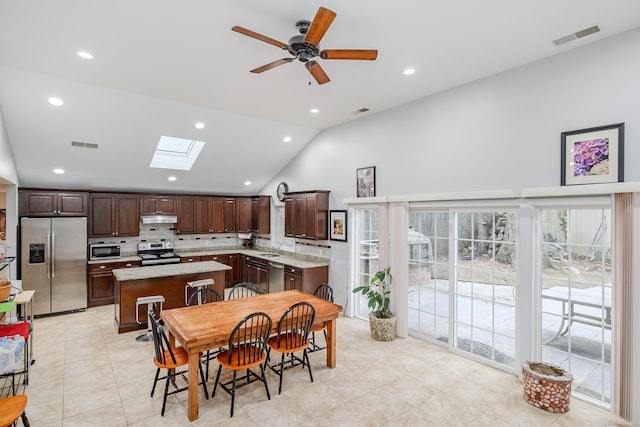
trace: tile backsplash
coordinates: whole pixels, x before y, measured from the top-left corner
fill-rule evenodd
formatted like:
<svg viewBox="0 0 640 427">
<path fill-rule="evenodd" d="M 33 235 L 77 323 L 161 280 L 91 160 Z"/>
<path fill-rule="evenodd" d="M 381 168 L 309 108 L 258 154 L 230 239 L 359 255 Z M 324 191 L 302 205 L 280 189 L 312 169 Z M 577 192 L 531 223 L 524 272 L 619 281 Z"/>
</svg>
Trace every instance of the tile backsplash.
<svg viewBox="0 0 640 427">
<path fill-rule="evenodd" d="M 101 243 L 120 243 L 122 255 L 133 255 L 137 253 L 137 243 L 144 242 L 173 241 L 176 251 L 183 252 L 193 250 L 235 248 L 243 246 L 244 240 L 238 238 L 238 233 L 219 234 L 208 234 L 176 235 L 174 226 L 169 224 L 141 224 L 139 236 L 120 238 L 90 238 L 88 244 Z M 285 238 L 272 244 L 271 235 L 260 235 L 253 238 L 253 248 L 270 250 L 274 247 L 281 251 L 298 255 L 325 258 L 331 258 L 331 251 L 329 242 L 309 242 L 298 239 Z"/>
</svg>

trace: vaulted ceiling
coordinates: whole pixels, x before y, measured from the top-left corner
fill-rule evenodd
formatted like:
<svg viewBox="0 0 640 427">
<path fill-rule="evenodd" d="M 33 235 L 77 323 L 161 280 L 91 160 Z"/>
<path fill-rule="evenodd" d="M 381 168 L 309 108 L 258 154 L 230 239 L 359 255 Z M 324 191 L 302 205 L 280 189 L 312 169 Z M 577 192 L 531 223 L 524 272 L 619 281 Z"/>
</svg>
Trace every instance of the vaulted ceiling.
<svg viewBox="0 0 640 427">
<path fill-rule="evenodd" d="M 231 194 L 256 194 L 321 131 L 493 74 L 519 66 L 640 26 L 640 2 L 633 0 L 545 0 L 526 2 L 507 0 L 410 1 L 374 2 L 364 0 L 308 2 L 296 0 L 194 0 L 174 1 L 0 0 L 0 106 L 22 186 Z M 321 49 L 378 49 L 377 61 L 317 60 L 332 81 L 320 86 L 300 62 L 294 61 L 258 74 L 248 71 L 291 55 L 275 46 L 230 30 L 235 24 L 285 43 L 297 33 L 296 20 L 312 20 L 321 5 L 338 14 L 319 44 Z M 206 145 L 190 172 L 148 168 L 154 150 L 161 135 L 204 141 Z M 600 32 L 557 46 L 552 41 L 596 25 Z M 54 96 L 65 101 L 61 107 L 51 106 L 46 100 Z M 72 141 L 99 145 L 97 149 L 72 146 Z M 78 50 L 93 54 L 91 61 L 77 56 Z M 416 70 L 412 76 L 402 74 L 407 66 Z M 53 175 L 53 168 L 63 168 L 66 174 Z M 203 130 L 194 128 L 196 122 L 205 123 Z"/>
</svg>

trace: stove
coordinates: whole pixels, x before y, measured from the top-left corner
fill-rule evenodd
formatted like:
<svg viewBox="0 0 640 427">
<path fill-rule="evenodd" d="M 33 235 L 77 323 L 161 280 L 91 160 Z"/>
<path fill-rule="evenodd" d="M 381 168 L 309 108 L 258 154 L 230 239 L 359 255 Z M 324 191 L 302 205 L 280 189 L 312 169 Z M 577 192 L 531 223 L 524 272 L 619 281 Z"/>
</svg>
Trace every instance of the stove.
<svg viewBox="0 0 640 427">
<path fill-rule="evenodd" d="M 141 259 L 141 266 L 161 265 L 166 264 L 180 263 L 180 257 L 175 253 L 173 242 L 164 242 L 151 243 L 138 243 L 138 255 Z"/>
</svg>

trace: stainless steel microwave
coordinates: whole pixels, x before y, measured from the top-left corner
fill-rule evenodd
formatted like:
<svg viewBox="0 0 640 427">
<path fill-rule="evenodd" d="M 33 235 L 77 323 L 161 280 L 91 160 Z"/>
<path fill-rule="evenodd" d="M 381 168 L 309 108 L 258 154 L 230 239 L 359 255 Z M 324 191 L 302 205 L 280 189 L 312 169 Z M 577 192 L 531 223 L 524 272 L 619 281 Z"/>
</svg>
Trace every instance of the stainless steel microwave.
<svg viewBox="0 0 640 427">
<path fill-rule="evenodd" d="M 119 258 L 121 255 L 120 244 L 93 244 L 88 248 L 90 248 L 89 255 L 90 260 L 110 259 Z"/>
</svg>

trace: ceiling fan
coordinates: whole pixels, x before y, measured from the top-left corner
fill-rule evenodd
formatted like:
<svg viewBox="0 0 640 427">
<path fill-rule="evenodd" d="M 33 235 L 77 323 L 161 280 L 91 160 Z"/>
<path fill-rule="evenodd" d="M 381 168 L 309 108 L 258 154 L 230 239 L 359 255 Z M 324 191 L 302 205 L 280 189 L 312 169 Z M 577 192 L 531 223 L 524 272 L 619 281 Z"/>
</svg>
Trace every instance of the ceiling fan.
<svg viewBox="0 0 640 427">
<path fill-rule="evenodd" d="M 320 50 L 318 45 L 336 16 L 336 13 L 320 6 L 312 22 L 305 20 L 296 21 L 296 27 L 300 34 L 290 38 L 287 44 L 239 26 L 234 26 L 232 30 L 276 46 L 289 52 L 293 57 L 283 58 L 251 70 L 252 73 L 260 73 L 290 62 L 296 59 L 304 63 L 306 68 L 319 84 L 329 83 L 329 78 L 320 65 L 314 58 L 319 57 L 323 59 L 372 60 L 377 58 L 377 50 L 332 49 L 328 50 Z"/>
</svg>

